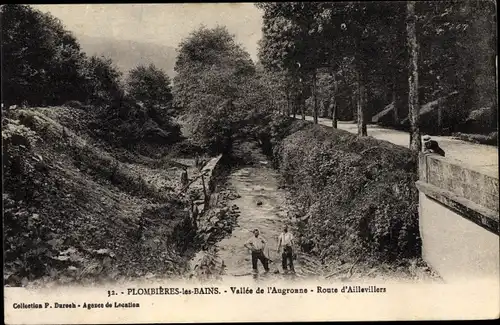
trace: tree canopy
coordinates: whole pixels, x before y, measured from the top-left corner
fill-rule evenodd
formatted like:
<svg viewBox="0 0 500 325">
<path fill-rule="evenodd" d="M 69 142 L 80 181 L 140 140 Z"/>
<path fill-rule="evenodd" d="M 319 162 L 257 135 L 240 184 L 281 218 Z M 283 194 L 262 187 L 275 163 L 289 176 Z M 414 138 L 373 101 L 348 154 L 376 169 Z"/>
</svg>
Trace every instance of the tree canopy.
<svg viewBox="0 0 500 325">
<path fill-rule="evenodd" d="M 140 65 L 130 71 L 127 80 L 127 91 L 130 96 L 140 102 L 152 107 L 157 106 L 164 105 L 172 100 L 171 86 L 169 76 L 162 70 L 156 67 L 151 63 L 148 67 Z"/>
<path fill-rule="evenodd" d="M 2 52 L 3 56 L 2 73 L 3 101 L 9 105 L 26 103 L 30 105 L 55 105 L 64 103 L 70 100 L 75 100 L 86 102 L 108 103 L 120 93 L 120 73 L 109 59 L 98 57 L 89 57 L 82 51 L 75 37 L 68 31 L 64 27 L 58 19 L 49 14 L 43 13 L 27 5 L 11 4 L 1 6 L 2 20 Z"/>
<path fill-rule="evenodd" d="M 194 139 L 204 146 L 215 151 L 230 151 L 234 140 L 250 127 L 249 122 L 269 107 L 268 100 L 265 96 L 265 87 L 249 54 L 239 45 L 225 27 L 218 26 L 212 29 L 201 27 L 180 43 L 175 68 L 177 74 L 174 80 L 174 92 L 175 104 L 181 108 L 189 120 Z"/>
<path fill-rule="evenodd" d="M 317 100 L 330 117 L 340 113 L 344 119 L 352 116 L 359 121 L 359 135 L 366 135 L 366 123 L 376 114 L 392 104 L 390 124 L 400 128 L 408 121 L 409 105 L 408 101 L 410 62 L 407 25 L 414 15 L 416 25 L 415 34 L 419 53 L 416 65 L 419 74 L 418 103 L 424 104 L 456 92 L 458 96 L 453 103 L 448 103 L 447 113 L 438 127 L 449 128 L 464 122 L 471 111 L 486 106 L 496 108 L 494 72 L 496 42 L 494 35 L 495 8 L 493 3 L 485 1 L 453 2 L 416 2 L 413 16 L 407 14 L 406 2 L 314 2 L 260 3 L 255 5 L 263 12 L 262 39 L 259 44 L 259 59 L 267 72 L 282 75 L 282 85 L 276 87 L 276 91 L 288 84 L 294 84 L 301 91 L 294 91 L 286 107 L 294 106 L 293 115 L 299 106 L 315 116 L 317 112 Z M 422 126 L 429 127 L 438 118 L 427 116 Z"/>
</svg>

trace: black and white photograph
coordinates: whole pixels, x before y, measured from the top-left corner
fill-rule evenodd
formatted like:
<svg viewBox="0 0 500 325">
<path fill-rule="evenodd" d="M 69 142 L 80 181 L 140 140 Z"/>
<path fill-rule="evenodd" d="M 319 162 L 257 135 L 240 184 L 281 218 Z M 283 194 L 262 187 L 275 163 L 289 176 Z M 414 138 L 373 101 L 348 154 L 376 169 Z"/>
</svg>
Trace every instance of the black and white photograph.
<svg viewBox="0 0 500 325">
<path fill-rule="evenodd" d="M 1 4 L 1 63 L 4 322 L 11 324 L 143 323 L 257 321 L 494 319 L 500 316 L 500 280 L 498 142 L 497 2 L 488 0 L 420 1 L 96 4 Z"/>
</svg>

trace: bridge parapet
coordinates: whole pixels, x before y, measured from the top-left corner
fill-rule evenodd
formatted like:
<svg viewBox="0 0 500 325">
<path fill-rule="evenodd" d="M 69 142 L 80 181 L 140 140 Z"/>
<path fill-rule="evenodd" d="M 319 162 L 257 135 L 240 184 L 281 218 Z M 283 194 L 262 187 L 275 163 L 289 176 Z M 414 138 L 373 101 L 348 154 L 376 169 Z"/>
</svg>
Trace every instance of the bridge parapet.
<svg viewBox="0 0 500 325">
<path fill-rule="evenodd" d="M 416 185 L 419 190 L 419 218 L 423 258 L 447 281 L 469 279 L 473 277 L 483 278 L 492 276 L 497 282 L 499 278 L 500 259 L 499 254 L 499 189 L 498 176 L 494 177 L 464 165 L 460 162 L 432 154 L 423 154 L 419 155 L 419 180 Z"/>
</svg>

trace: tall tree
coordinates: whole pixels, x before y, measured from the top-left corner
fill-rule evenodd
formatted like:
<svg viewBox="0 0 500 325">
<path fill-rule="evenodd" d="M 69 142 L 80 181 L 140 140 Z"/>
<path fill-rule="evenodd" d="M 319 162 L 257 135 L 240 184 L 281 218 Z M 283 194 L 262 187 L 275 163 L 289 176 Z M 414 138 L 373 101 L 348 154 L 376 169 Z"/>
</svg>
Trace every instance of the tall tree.
<svg viewBox="0 0 500 325">
<path fill-rule="evenodd" d="M 421 146 L 422 146 L 419 126 L 420 112 L 418 80 L 418 49 L 416 25 L 415 1 L 409 1 L 407 4 L 407 33 L 408 45 L 410 50 L 409 71 L 409 113 L 411 126 L 410 127 L 410 144 L 409 146 L 411 150 L 417 152 L 421 151 Z"/>
<path fill-rule="evenodd" d="M 93 56 L 87 59 L 86 59 L 81 69 L 82 76 L 85 80 L 83 86 L 87 95 L 87 102 L 103 106 L 108 105 L 113 101 L 123 96 L 123 86 L 121 82 L 122 73 L 116 68 L 111 59 L 104 57 Z"/>
<path fill-rule="evenodd" d="M 80 87 L 84 80 L 78 71 L 84 59 L 84 55 L 81 51 L 76 39 L 65 29 L 59 20 L 49 14 L 45 14 L 26 5 L 9 4 L 1 6 L 2 22 L 2 77 L 3 99 L 6 103 L 20 104 L 25 101 L 32 105 L 59 104 L 71 99 L 83 99 Z"/>
<path fill-rule="evenodd" d="M 245 124 L 250 124 L 261 112 L 270 108 L 269 98 L 263 98 L 262 84 L 256 72 L 256 68 L 249 55 L 235 41 L 234 36 L 229 33 L 226 28 L 220 26 L 212 29 L 202 28 L 195 31 L 180 43 L 175 69 L 177 74 L 174 80 L 174 96 L 177 106 L 181 108 L 189 120 L 195 140 L 210 150 L 229 153 L 232 148 L 232 142 L 246 130 Z"/>
<path fill-rule="evenodd" d="M 58 19 L 47 13 L 43 13 L 27 5 L 10 4 L 1 6 L 2 20 L 2 80 L 3 100 L 6 107 L 12 104 L 19 104 L 26 102 L 30 105 L 59 105 L 71 100 L 106 103 L 120 95 L 121 87 L 119 80 L 120 74 L 112 65 L 111 61 L 95 57 L 88 58 L 82 51 L 75 37 L 68 31 L 64 27 Z"/>
<path fill-rule="evenodd" d="M 388 122 L 394 125 L 406 124 L 408 120 L 408 106 L 410 92 L 418 97 L 418 102 L 430 102 L 453 93 L 459 93 L 455 104 L 439 100 L 438 119 L 426 115 L 419 125 L 437 123 L 448 129 L 464 121 L 474 106 L 496 105 L 496 98 L 491 90 L 495 88 L 494 67 L 495 40 L 493 36 L 494 6 L 488 2 L 431 1 L 415 3 L 415 37 L 418 41 L 416 89 L 410 91 L 407 80 L 411 64 L 408 34 L 407 2 L 353 2 L 331 3 L 324 2 L 300 3 L 265 3 L 256 5 L 263 10 L 263 37 L 259 49 L 259 58 L 267 70 L 277 69 L 287 71 L 288 79 L 298 84 L 294 108 L 301 111 L 310 90 L 312 98 L 308 99 L 313 117 L 317 116 L 316 96 L 322 97 L 321 106 L 324 103 L 320 69 L 329 68 L 332 75 L 345 76 L 337 82 L 337 92 L 331 87 L 330 109 L 337 107 L 341 116 L 348 116 L 344 112 L 348 106 L 358 118 L 358 132 L 360 136 L 366 135 L 366 125 L 372 114 L 392 103 L 388 112 L 393 116 Z"/>
<path fill-rule="evenodd" d="M 296 2 L 281 3 L 274 2 L 270 3 L 260 3 L 255 6 L 263 10 L 263 37 L 259 45 L 259 59 L 266 68 L 273 71 L 280 70 L 285 71 L 296 85 L 297 89 L 295 100 L 295 109 L 299 109 L 305 120 L 305 103 L 307 98 L 310 94 L 316 104 L 313 108 L 313 114 L 317 123 L 317 104 L 315 89 L 315 74 L 319 64 L 317 44 L 319 40 L 317 34 L 318 27 L 317 23 L 318 3 Z"/>
<path fill-rule="evenodd" d="M 173 99 L 171 90 L 170 79 L 166 73 L 152 64 L 148 66 L 140 65 L 130 71 L 127 80 L 126 89 L 128 93 L 133 99 L 142 104 L 154 115 L 167 116 L 167 110 L 171 109 L 172 99 Z"/>
<path fill-rule="evenodd" d="M 350 56 L 350 68 L 354 73 L 355 88 L 353 91 L 356 96 L 356 108 L 358 124 L 358 133 L 362 136 L 366 135 L 366 95 L 367 71 L 370 65 L 368 61 L 370 48 L 369 43 L 376 26 L 367 18 L 370 17 L 369 12 L 373 5 L 362 3 L 347 3 L 314 3 L 315 17 L 316 24 L 312 24 L 310 46 L 311 52 L 315 54 L 316 67 L 329 67 L 333 76 L 341 67 L 342 63 L 346 62 L 345 58 Z M 330 103 L 332 110 L 336 108 L 337 99 L 331 98 Z M 338 95 L 335 91 L 336 87 L 331 87 L 332 97 Z M 331 124 L 336 125 L 336 121 Z"/>
</svg>

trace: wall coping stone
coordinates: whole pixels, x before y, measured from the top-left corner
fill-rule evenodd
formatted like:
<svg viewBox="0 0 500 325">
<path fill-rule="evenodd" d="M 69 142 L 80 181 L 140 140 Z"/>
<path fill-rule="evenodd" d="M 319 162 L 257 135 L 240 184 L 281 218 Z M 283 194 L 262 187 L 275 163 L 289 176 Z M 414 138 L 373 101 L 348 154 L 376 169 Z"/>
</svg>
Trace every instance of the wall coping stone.
<svg viewBox="0 0 500 325">
<path fill-rule="evenodd" d="M 444 205 L 456 213 L 495 234 L 500 235 L 499 221 L 499 217 L 497 212 L 484 207 L 463 197 L 458 196 L 453 193 L 423 181 L 417 181 L 416 185 L 419 191 L 423 193 L 430 198 Z"/>
</svg>

